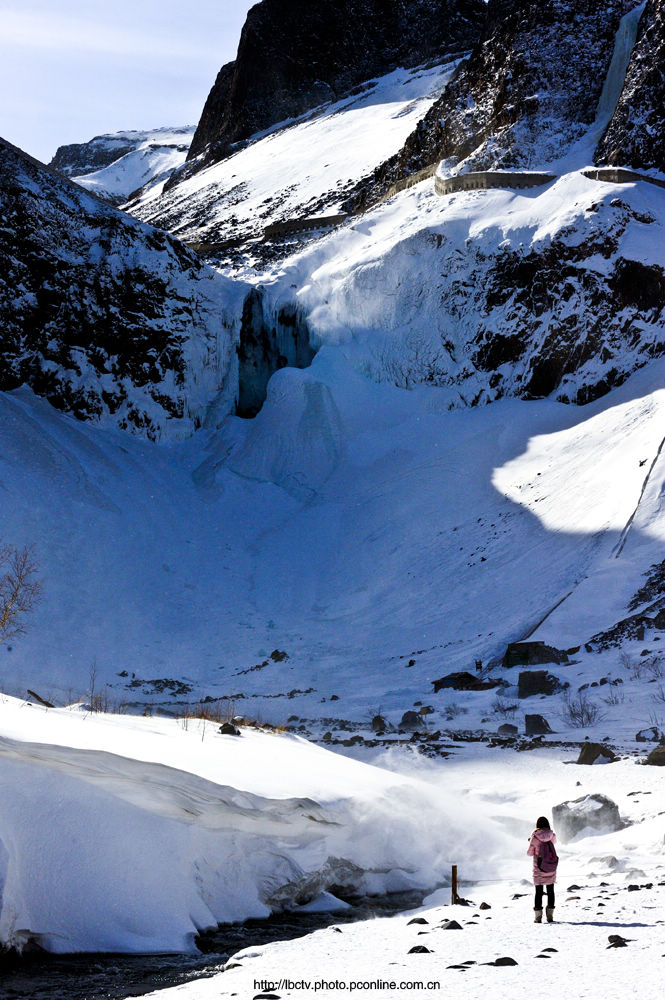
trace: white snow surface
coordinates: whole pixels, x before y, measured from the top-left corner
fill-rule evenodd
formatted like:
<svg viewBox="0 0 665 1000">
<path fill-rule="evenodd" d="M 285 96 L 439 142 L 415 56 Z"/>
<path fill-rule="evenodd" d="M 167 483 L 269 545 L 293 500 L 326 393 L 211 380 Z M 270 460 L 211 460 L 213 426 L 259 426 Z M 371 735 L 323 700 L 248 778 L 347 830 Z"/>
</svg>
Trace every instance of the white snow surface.
<svg viewBox="0 0 665 1000">
<path fill-rule="evenodd" d="M 499 1000 L 529 1000 L 535 995 L 565 991 L 584 1000 L 655 997 L 660 994 L 664 914 L 665 854 L 658 810 L 663 777 L 660 768 L 641 767 L 639 759 L 628 758 L 602 768 L 578 766 L 571 751 L 544 749 L 521 754 L 467 746 L 460 754 L 440 764 L 421 764 L 417 778 L 463 806 L 465 834 L 455 845 L 458 858 L 465 856 L 468 837 L 483 830 L 483 853 L 498 848 L 502 861 L 487 861 L 477 882 L 469 876 L 466 861 L 458 863 L 462 894 L 472 905 L 450 906 L 450 889 L 434 892 L 418 911 L 351 924 L 333 925 L 293 941 L 246 947 L 235 953 L 217 975 L 149 995 L 164 1000 L 193 1000 L 272 993 L 282 998 L 320 996 L 330 1000 L 356 993 L 373 999 L 419 995 L 429 999 L 490 996 Z M 612 833 L 588 831 L 573 843 L 557 845 L 559 856 L 554 924 L 534 925 L 530 859 L 525 853 L 537 815 L 550 815 L 554 804 L 591 793 L 609 794 L 630 826 Z M 627 951 L 608 948 L 611 934 L 628 940 Z M 511 957 L 518 964 L 500 969 L 491 964 L 501 957 Z M 441 926 L 450 918 L 461 924 L 461 930 L 447 931 Z M 430 953 L 409 954 L 413 946 L 425 946 Z M 425 836 L 437 838 L 439 830 L 429 827 Z M 427 923 L 412 923 L 415 915 Z M 500 849 L 496 831 L 502 830 Z"/>
</svg>

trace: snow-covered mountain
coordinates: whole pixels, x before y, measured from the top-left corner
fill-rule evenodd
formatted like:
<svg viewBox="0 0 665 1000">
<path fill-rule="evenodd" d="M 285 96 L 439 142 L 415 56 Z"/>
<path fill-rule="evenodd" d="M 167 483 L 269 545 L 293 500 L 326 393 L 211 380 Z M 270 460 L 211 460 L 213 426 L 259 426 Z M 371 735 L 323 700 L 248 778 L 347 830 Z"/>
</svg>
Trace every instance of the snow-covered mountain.
<svg viewBox="0 0 665 1000">
<path fill-rule="evenodd" d="M 128 131 L 97 136 L 88 142 L 59 147 L 49 165 L 82 186 L 115 205 L 123 203 L 147 185 L 159 185 L 159 189 L 185 160 L 195 131 L 194 127 L 162 128 L 145 131 Z"/>
<path fill-rule="evenodd" d="M 178 241 L 112 208 L 2 140 L 0 144 L 0 260 L 0 312 L 3 334 L 0 385 L 4 391 L 25 384 L 53 405 L 80 418 L 106 421 L 149 437 L 182 437 L 205 420 L 211 406 L 234 407 L 232 306 L 236 290 Z"/>
<path fill-rule="evenodd" d="M 0 404 L 1 542 L 32 548 L 44 589 L 25 636 L 0 647 L 0 946 L 131 951 L 187 950 L 201 928 L 299 906 L 344 909 L 346 895 L 441 885 L 458 863 L 475 903 L 487 893 L 493 912 L 445 907 L 432 895 L 420 920 L 330 928 L 295 945 L 243 949 L 219 977 L 177 988 L 193 1000 L 276 985 L 277 972 L 366 978 L 369 952 L 373 977 L 434 982 L 420 996 L 457 996 L 461 974 L 479 995 L 528 998 L 542 985 L 542 957 L 559 963 L 555 981 L 594 1000 L 661 985 L 606 953 L 606 931 L 629 924 L 633 951 L 645 969 L 663 949 L 652 907 L 663 870 L 659 772 L 635 766 L 665 734 L 664 418 L 665 200 L 658 134 L 660 85 L 647 60 L 660 51 L 661 3 L 492 0 L 482 39 L 464 62 L 439 51 L 428 65 L 396 65 L 328 105 L 267 108 L 268 125 L 219 162 L 157 181 L 131 200 L 130 211 L 185 238 L 218 265 L 214 271 L 174 237 L 128 217 L 7 144 L 0 145 L 0 317 L 3 339 Z M 577 797 L 582 826 L 561 848 L 563 897 L 557 904 L 557 952 L 534 937 L 524 849 L 535 817 Z M 576 762 L 580 743 L 611 743 L 624 759 L 597 769 Z M 111 145 L 106 171 L 127 191 L 138 152 Z M 622 811 L 617 823 L 596 827 L 589 791 L 612 795 Z M 480 166 L 512 168 L 489 188 L 472 171 L 467 189 L 446 183 Z M 595 161 L 650 170 L 648 178 L 590 171 Z M 547 171 L 536 186 L 521 188 L 518 167 Z M 436 177 L 413 174 L 445 155 Z M 279 996 L 303 995 L 280 974 Z M 364 211 L 342 218 L 351 196 Z M 208 122 L 226 106 L 218 91 Z M 293 732 L 256 731 L 266 722 Z"/>
</svg>

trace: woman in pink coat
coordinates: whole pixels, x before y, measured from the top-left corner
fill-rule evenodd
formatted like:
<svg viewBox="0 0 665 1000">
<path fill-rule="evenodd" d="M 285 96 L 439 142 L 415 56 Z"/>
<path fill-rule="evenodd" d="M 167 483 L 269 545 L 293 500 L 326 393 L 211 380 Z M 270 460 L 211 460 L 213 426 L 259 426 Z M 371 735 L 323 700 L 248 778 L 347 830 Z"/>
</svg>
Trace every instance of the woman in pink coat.
<svg viewBox="0 0 665 1000">
<path fill-rule="evenodd" d="M 553 921 L 555 901 L 554 884 L 556 880 L 556 868 L 558 860 L 554 846 L 556 835 L 550 827 L 549 821 L 544 816 L 537 819 L 536 828 L 530 837 L 527 855 L 533 857 L 533 880 L 535 887 L 534 920 L 538 923 L 542 922 L 542 909 L 543 891 L 546 886 L 547 892 L 546 918 L 548 923 Z"/>
</svg>

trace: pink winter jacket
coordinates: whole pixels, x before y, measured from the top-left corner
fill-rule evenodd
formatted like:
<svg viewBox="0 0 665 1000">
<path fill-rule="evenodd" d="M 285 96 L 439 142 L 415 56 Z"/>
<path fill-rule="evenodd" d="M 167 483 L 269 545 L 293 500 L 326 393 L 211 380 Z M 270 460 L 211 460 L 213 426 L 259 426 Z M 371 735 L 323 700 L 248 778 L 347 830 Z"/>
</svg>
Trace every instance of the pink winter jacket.
<svg viewBox="0 0 665 1000">
<path fill-rule="evenodd" d="M 544 872 L 539 869 L 537 861 L 539 850 L 539 843 L 543 843 L 549 841 L 556 844 L 556 834 L 550 829 L 536 829 L 530 839 L 527 851 L 527 855 L 533 857 L 533 879 L 534 885 L 546 885 L 555 883 L 556 879 L 556 872 Z"/>
</svg>

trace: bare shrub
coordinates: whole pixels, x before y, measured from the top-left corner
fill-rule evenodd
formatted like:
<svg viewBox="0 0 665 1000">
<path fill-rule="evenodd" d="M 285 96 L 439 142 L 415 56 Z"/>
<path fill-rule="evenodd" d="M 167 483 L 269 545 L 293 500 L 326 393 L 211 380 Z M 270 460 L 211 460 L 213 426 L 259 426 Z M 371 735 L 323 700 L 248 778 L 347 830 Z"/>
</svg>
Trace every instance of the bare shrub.
<svg viewBox="0 0 665 1000">
<path fill-rule="evenodd" d="M 632 672 L 634 666 L 632 658 L 629 653 L 625 650 L 621 650 L 619 656 L 619 660 L 622 667 L 628 672 Z"/>
<path fill-rule="evenodd" d="M 491 707 L 493 712 L 505 718 L 513 718 L 518 707 L 517 703 L 513 703 L 505 700 L 498 696 L 497 696 Z"/>
<path fill-rule="evenodd" d="M 603 700 L 608 706 L 616 706 L 623 703 L 625 698 L 623 690 L 620 690 L 615 687 L 612 687 L 608 694 Z"/>
<path fill-rule="evenodd" d="M 460 715 L 468 713 L 468 709 L 457 702 L 451 702 L 444 708 L 445 718 L 447 721 L 451 721 Z"/>
<path fill-rule="evenodd" d="M 33 547 L 27 546 L 20 549 L 8 544 L 1 544 L 0 549 L 0 640 L 5 641 L 25 633 L 27 627 L 25 619 L 34 609 L 42 595 L 42 582 L 37 578 L 38 566 L 34 556 Z"/>
<path fill-rule="evenodd" d="M 662 684 L 652 692 L 652 700 L 658 703 L 665 704 L 665 691 Z"/>
<path fill-rule="evenodd" d="M 662 679 L 665 673 L 663 662 L 663 658 L 658 654 L 655 654 L 645 660 L 644 663 L 645 672 L 653 679 Z"/>
<path fill-rule="evenodd" d="M 561 715 L 564 722 L 575 728 L 584 728 L 601 720 L 604 716 L 599 706 L 589 698 L 586 692 L 579 692 L 574 696 L 567 692 L 563 695 Z"/>
</svg>

